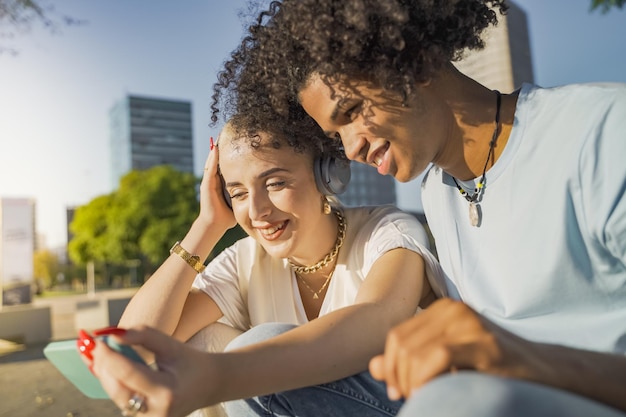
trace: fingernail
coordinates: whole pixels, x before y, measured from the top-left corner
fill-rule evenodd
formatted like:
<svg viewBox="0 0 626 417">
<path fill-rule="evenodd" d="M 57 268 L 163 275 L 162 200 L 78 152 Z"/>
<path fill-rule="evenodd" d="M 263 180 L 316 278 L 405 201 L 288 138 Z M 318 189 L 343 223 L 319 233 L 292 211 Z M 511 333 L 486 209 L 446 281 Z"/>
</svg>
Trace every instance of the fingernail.
<svg viewBox="0 0 626 417">
<path fill-rule="evenodd" d="M 94 360 L 93 359 L 91 352 L 95 347 L 95 341 L 88 333 L 81 329 L 79 332 L 79 336 L 76 342 L 78 350 L 80 353 L 90 360 Z"/>
<path fill-rule="evenodd" d="M 387 387 L 387 393 L 390 400 L 398 400 L 401 398 L 400 395 L 399 391 L 394 387 Z"/>
<path fill-rule="evenodd" d="M 128 330 L 119 327 L 111 326 L 112 327 L 101 328 L 103 329 L 98 329 L 93 331 L 94 336 L 98 336 L 111 335 L 121 336 L 125 334 Z"/>
<path fill-rule="evenodd" d="M 78 338 L 76 342 L 77 348 L 80 354 L 91 361 L 92 359 L 93 361 L 93 357 L 91 353 L 91 349 L 88 349 L 83 340 L 79 339 Z"/>
<path fill-rule="evenodd" d="M 210 137 L 210 150 L 213 150 L 215 146 L 214 143 L 213 137 Z"/>
</svg>

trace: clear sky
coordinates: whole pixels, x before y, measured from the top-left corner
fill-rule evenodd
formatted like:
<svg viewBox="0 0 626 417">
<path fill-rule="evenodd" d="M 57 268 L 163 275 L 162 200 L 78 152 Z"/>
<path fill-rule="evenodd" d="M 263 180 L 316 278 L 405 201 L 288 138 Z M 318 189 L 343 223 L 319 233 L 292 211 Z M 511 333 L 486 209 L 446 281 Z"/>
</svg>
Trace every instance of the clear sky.
<svg viewBox="0 0 626 417">
<path fill-rule="evenodd" d="M 83 26 L 65 28 L 55 36 L 40 30 L 23 34 L 10 45 L 19 48 L 19 55 L 0 54 L 0 197 L 31 197 L 37 200 L 37 228 L 51 247 L 65 244 L 65 207 L 86 203 L 97 196 L 111 191 L 108 139 L 108 112 L 113 103 L 129 93 L 157 97 L 190 100 L 193 105 L 195 169 L 199 176 L 208 151 L 209 136 L 217 136 L 217 130 L 209 127 L 211 87 L 222 64 L 243 34 L 242 20 L 238 16 L 245 8 L 247 0 L 189 0 L 178 2 L 163 0 L 51 0 L 57 11 L 87 21 Z M 574 82 L 605 81 L 626 81 L 626 10 L 615 9 L 606 15 L 588 12 L 591 0 L 516 0 L 517 4 L 527 12 L 536 84 L 550 86 Z"/>
</svg>

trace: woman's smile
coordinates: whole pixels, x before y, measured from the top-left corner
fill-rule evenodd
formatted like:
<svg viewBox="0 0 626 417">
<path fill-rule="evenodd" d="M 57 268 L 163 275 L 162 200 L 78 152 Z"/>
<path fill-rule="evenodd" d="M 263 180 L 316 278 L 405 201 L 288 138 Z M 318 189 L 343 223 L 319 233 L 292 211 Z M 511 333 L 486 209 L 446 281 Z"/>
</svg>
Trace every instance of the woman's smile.
<svg viewBox="0 0 626 417">
<path fill-rule="evenodd" d="M 254 227 L 259 231 L 261 236 L 266 240 L 271 241 L 278 239 L 283 233 L 286 227 L 289 222 L 288 220 L 276 224 L 263 227 Z"/>
</svg>

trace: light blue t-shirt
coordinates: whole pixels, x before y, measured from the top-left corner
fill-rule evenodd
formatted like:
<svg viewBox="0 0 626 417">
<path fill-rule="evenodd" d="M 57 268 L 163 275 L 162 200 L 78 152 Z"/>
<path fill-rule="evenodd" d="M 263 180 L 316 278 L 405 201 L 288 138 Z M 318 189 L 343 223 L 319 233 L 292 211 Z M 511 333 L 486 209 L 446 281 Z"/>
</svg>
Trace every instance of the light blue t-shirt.
<svg viewBox="0 0 626 417">
<path fill-rule="evenodd" d="M 512 133 L 502 155 L 486 175 L 487 182 L 481 204 L 482 222 L 479 227 L 470 226 L 468 203 L 459 193 L 451 177 L 437 167 L 432 167 L 424 180 L 422 197 L 426 216 L 435 239 L 440 262 L 456 288 L 449 287 L 449 291 L 501 326 L 527 339 L 602 351 L 626 352 L 626 84 L 586 84 L 545 89 L 525 84 L 519 94 Z M 473 181 L 465 189 L 474 189 Z"/>
</svg>

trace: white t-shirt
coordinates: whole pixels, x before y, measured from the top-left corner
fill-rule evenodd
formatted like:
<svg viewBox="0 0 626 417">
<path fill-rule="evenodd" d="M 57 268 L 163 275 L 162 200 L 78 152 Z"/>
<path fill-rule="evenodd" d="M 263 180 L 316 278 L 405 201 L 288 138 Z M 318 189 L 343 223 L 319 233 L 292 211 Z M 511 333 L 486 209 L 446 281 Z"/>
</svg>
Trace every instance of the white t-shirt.
<svg viewBox="0 0 626 417">
<path fill-rule="evenodd" d="M 271 258 L 254 239 L 248 237 L 240 240 L 217 256 L 195 280 L 193 286 L 207 293 L 217 304 L 230 324 L 243 331 L 262 323 L 271 322 L 281 322 L 301 325 L 308 321 L 300 296 L 295 276 L 286 259 Z M 320 317 L 333 311 L 353 304 L 358 291 L 375 261 L 388 251 L 397 248 L 406 248 L 422 255 L 425 262 L 428 280 L 436 285 L 444 280 L 442 269 L 428 249 L 428 238 L 422 226 L 415 217 L 392 206 L 344 208 L 343 212 L 346 223 L 346 237 L 338 255 L 337 264 L 319 313 Z M 439 287 L 434 287 L 435 292 L 444 291 Z"/>
<path fill-rule="evenodd" d="M 500 158 L 487 173 L 485 190 L 481 204 L 482 224 L 478 227 L 470 226 L 467 202 L 459 193 L 451 177 L 436 166 L 431 168 L 424 180 L 422 198 L 429 226 L 435 239 L 438 256 L 443 268 L 455 285 L 449 287 L 450 293 L 505 328 L 528 339 L 595 350 L 626 352 L 626 84 L 604 85 L 572 85 L 547 89 L 525 84 L 519 94 L 512 132 Z M 474 189 L 473 181 L 464 188 Z"/>
</svg>

